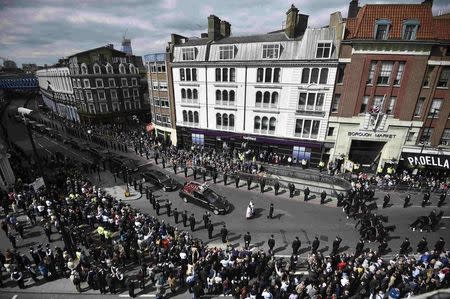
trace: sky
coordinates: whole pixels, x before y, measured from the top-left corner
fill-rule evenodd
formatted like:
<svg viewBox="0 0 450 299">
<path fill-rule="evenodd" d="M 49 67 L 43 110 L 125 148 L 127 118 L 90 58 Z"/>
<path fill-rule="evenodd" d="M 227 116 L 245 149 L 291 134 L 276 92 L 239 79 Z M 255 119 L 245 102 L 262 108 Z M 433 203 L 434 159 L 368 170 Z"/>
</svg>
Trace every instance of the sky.
<svg viewBox="0 0 450 299">
<path fill-rule="evenodd" d="M 20 67 L 22 63 L 53 64 L 60 58 L 79 52 L 111 43 L 120 51 L 120 43 L 124 34 L 132 40 L 133 53 L 137 55 L 164 52 L 171 33 L 176 33 L 187 37 L 198 36 L 203 32 L 207 32 L 207 16 L 213 14 L 231 23 L 232 35 L 244 35 L 262 33 L 281 29 L 287 11 L 292 3 L 303 13 L 309 15 L 309 27 L 321 27 L 328 24 L 330 12 L 341 11 L 346 18 L 349 0 L 0 0 L 0 57 L 14 60 Z M 433 7 L 434 14 L 450 12 L 450 0 L 435 0 Z M 382 0 L 368 1 L 360 0 L 360 5 L 371 3 L 390 3 L 394 1 Z M 420 3 L 422 0 L 393 0 L 399 3 Z"/>
</svg>

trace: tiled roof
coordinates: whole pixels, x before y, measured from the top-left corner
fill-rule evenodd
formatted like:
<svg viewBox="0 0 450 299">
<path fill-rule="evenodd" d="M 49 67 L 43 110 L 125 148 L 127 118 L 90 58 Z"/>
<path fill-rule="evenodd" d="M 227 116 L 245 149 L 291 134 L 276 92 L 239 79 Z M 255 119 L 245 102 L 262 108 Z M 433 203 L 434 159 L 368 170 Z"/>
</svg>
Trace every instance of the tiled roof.
<svg viewBox="0 0 450 299">
<path fill-rule="evenodd" d="M 440 40 L 445 40 L 450 41 L 450 19 L 449 19 L 437 18 L 439 19 L 434 19 L 434 27 L 436 34 L 436 38 Z"/>
<path fill-rule="evenodd" d="M 379 19 L 389 19 L 391 23 L 388 38 L 388 40 L 402 39 L 403 21 L 408 20 L 417 20 L 421 23 L 416 38 L 418 40 L 430 40 L 438 38 L 439 34 L 437 33 L 435 28 L 436 22 L 433 18 L 431 5 L 423 4 L 368 4 L 361 8 L 356 18 L 347 20 L 347 34 L 346 39 L 374 39 L 375 22 Z M 440 22 L 439 26 L 444 26 L 446 25 Z M 449 27 L 444 31 L 450 31 Z"/>
</svg>

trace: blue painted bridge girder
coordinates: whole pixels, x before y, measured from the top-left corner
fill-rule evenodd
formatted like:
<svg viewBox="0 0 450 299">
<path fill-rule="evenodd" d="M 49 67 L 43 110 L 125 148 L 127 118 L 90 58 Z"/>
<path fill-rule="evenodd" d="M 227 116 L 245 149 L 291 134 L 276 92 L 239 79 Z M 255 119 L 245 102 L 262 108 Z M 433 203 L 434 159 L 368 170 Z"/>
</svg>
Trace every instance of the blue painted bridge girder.
<svg viewBox="0 0 450 299">
<path fill-rule="evenodd" d="M 0 89 L 24 89 L 28 90 L 33 89 L 38 89 L 38 80 L 36 77 L 32 76 L 29 76 L 25 77 L 0 77 Z"/>
</svg>

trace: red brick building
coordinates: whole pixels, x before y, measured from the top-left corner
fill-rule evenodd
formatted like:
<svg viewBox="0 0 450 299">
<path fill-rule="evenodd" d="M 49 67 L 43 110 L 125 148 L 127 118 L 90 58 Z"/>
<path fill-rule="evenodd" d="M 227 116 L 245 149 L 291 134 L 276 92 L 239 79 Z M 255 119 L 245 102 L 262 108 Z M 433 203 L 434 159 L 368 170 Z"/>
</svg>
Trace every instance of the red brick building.
<svg viewBox="0 0 450 299">
<path fill-rule="evenodd" d="M 386 162 L 397 161 L 409 155 L 431 154 L 445 154 L 447 143 L 450 147 L 450 124 L 448 120 L 450 109 L 449 89 L 450 65 L 450 20 L 449 15 L 434 17 L 432 13 L 432 1 L 425 1 L 420 4 L 368 4 L 359 9 L 357 5 L 358 1 L 352 0 L 350 6 L 343 39 L 340 50 L 339 66 L 331 112 L 327 141 L 334 142 L 334 147 L 330 152 L 331 159 L 342 156 L 353 162 L 374 170 L 378 166 L 383 167 Z"/>
</svg>

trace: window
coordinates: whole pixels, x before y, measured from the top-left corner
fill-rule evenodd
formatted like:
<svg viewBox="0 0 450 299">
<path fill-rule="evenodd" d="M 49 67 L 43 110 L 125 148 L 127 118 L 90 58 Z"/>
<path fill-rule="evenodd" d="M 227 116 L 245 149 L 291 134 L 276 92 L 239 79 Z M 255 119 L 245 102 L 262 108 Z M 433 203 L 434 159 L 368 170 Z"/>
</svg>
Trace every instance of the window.
<svg viewBox="0 0 450 299">
<path fill-rule="evenodd" d="M 328 68 L 322 68 L 320 72 L 320 76 L 319 83 L 322 84 L 327 84 L 328 74 Z"/>
<path fill-rule="evenodd" d="M 119 105 L 118 103 L 112 103 L 112 108 L 113 112 L 116 112 L 120 110 Z"/>
<path fill-rule="evenodd" d="M 305 160 L 309 161 L 311 158 L 311 149 L 309 148 L 294 146 L 293 148 L 293 152 L 292 154 L 294 163 L 296 162 L 300 162 L 301 160 Z"/>
<path fill-rule="evenodd" d="M 181 98 L 184 99 L 186 98 L 186 91 L 183 87 L 183 89 L 181 89 Z"/>
<path fill-rule="evenodd" d="M 388 37 L 389 29 L 390 25 L 390 21 L 386 19 L 380 19 L 382 20 L 377 20 L 375 26 L 375 34 L 374 38 L 377 40 L 386 40 Z"/>
<path fill-rule="evenodd" d="M 313 68 L 311 72 L 310 84 L 311 83 L 318 83 L 319 71 L 319 69 L 317 68 Z"/>
<path fill-rule="evenodd" d="M 294 133 L 296 137 L 308 138 L 317 139 L 320 126 L 320 121 L 316 120 L 309 120 L 297 119 L 296 122 L 295 129 Z"/>
<path fill-rule="evenodd" d="M 381 68 L 380 73 L 377 80 L 377 84 L 382 85 L 389 85 L 390 79 L 391 74 L 393 66 L 393 62 L 389 61 L 383 61 L 381 65 Z"/>
<path fill-rule="evenodd" d="M 263 82 L 264 70 L 263 68 L 258 68 L 257 71 L 257 82 Z"/>
<path fill-rule="evenodd" d="M 219 129 L 221 128 L 222 124 L 222 117 L 220 113 L 216 113 L 216 128 Z"/>
<path fill-rule="evenodd" d="M 225 102 L 229 101 L 228 100 L 228 91 L 224 90 L 222 92 L 222 100 Z"/>
<path fill-rule="evenodd" d="M 122 64 L 120 64 L 119 67 L 119 73 L 121 74 L 125 74 L 126 73 L 125 66 Z"/>
<path fill-rule="evenodd" d="M 114 89 L 112 89 L 111 91 L 110 89 L 111 99 L 116 100 L 117 98 L 117 91 Z"/>
<path fill-rule="evenodd" d="M 262 101 L 262 93 L 263 92 L 259 91 L 256 93 L 256 96 L 255 103 L 257 107 L 259 103 L 260 105 Z"/>
<path fill-rule="evenodd" d="M 268 105 L 270 102 L 270 92 L 266 91 L 265 93 L 264 91 L 264 95 L 263 100 L 264 106 L 268 106 Z"/>
<path fill-rule="evenodd" d="M 191 69 L 187 68 L 186 70 L 185 68 L 186 76 L 186 81 L 190 81 L 192 80 L 191 75 Z"/>
<path fill-rule="evenodd" d="M 139 96 L 139 92 L 138 89 L 133 89 L 133 97 L 135 98 Z"/>
<path fill-rule="evenodd" d="M 103 84 L 103 80 L 101 79 L 96 79 L 95 83 L 96 81 L 96 87 L 100 87 L 103 88 L 104 87 Z"/>
<path fill-rule="evenodd" d="M 89 112 L 91 113 L 95 113 L 95 106 L 92 104 L 90 104 L 89 107 Z"/>
<path fill-rule="evenodd" d="M 425 101 L 425 97 L 420 97 L 417 102 L 415 109 L 414 116 L 416 117 L 420 117 L 422 113 L 423 106 Z"/>
<path fill-rule="evenodd" d="M 405 20 L 403 24 L 403 31 L 402 38 L 405 40 L 415 40 L 419 26 L 419 21 L 415 20 Z"/>
<path fill-rule="evenodd" d="M 425 128 L 422 130 L 422 134 L 420 139 L 420 143 L 429 143 L 433 134 L 434 128 Z"/>
<path fill-rule="evenodd" d="M 221 98 L 222 92 L 220 90 L 216 90 L 216 103 L 219 104 L 220 104 L 220 103 L 222 96 Z"/>
<path fill-rule="evenodd" d="M 159 84 L 159 90 L 163 91 L 167 91 L 168 86 L 166 81 L 160 81 Z"/>
<path fill-rule="evenodd" d="M 376 107 L 378 107 L 381 111 L 382 109 L 383 101 L 384 97 L 382 96 L 375 96 L 373 102 L 373 106 Z"/>
<path fill-rule="evenodd" d="M 84 86 L 84 88 L 90 88 L 90 83 L 89 79 L 85 79 L 83 80 Z"/>
<path fill-rule="evenodd" d="M 448 87 L 448 83 L 450 75 L 450 67 L 444 67 L 441 72 L 437 85 L 437 87 Z"/>
<path fill-rule="evenodd" d="M 428 113 L 428 118 L 439 118 L 439 114 L 442 104 L 442 99 L 433 99 L 430 109 Z"/>
<path fill-rule="evenodd" d="M 427 71 L 424 79 L 423 86 L 425 87 L 429 87 L 432 77 L 433 69 L 434 71 L 434 66 L 429 65 L 427 68 Z"/>
<path fill-rule="evenodd" d="M 185 70 L 183 69 L 181 69 L 179 70 L 180 74 L 180 79 L 181 81 L 185 81 Z"/>
<path fill-rule="evenodd" d="M 99 65 L 95 64 L 93 70 L 94 68 L 94 74 L 101 74 L 101 69 Z"/>
<path fill-rule="evenodd" d="M 266 68 L 265 71 L 265 82 L 271 82 L 272 80 L 272 69 L 270 68 Z"/>
<path fill-rule="evenodd" d="M 129 98 L 130 94 L 129 95 L 129 90 L 127 89 L 123 89 L 123 97 L 125 98 Z"/>
<path fill-rule="evenodd" d="M 234 127 L 235 119 L 233 114 L 230 114 L 229 117 L 229 127 L 230 129 L 234 129 Z"/>
<path fill-rule="evenodd" d="M 83 63 L 81 66 L 81 73 L 84 74 L 88 74 L 88 69 L 86 65 L 86 64 Z M 95 113 L 95 110 L 94 111 Z"/>
<path fill-rule="evenodd" d="M 140 100 L 139 102 L 138 100 L 134 102 L 135 109 L 141 109 L 141 105 Z"/>
<path fill-rule="evenodd" d="M 318 43 L 317 47 L 316 58 L 329 58 L 331 54 L 331 42 L 321 42 L 323 43 Z"/>
<path fill-rule="evenodd" d="M 100 112 L 103 113 L 107 113 L 108 111 L 108 109 L 107 104 L 102 103 L 100 106 Z"/>
<path fill-rule="evenodd" d="M 336 128 L 332 127 L 329 127 L 328 129 L 327 136 L 333 136 L 334 134 L 334 129 Z"/>
<path fill-rule="evenodd" d="M 337 69 L 336 82 L 338 84 L 342 84 L 343 82 L 344 75 L 346 66 L 346 64 L 340 64 Z"/>
<path fill-rule="evenodd" d="M 228 116 L 227 114 L 223 114 L 222 117 L 222 122 L 224 127 L 228 127 Z"/>
<path fill-rule="evenodd" d="M 396 103 L 397 97 L 391 97 L 386 111 L 387 114 L 390 115 L 394 114 L 395 105 Z"/>
<path fill-rule="evenodd" d="M 276 119 L 275 117 L 271 117 L 269 121 L 269 134 L 273 134 L 275 133 L 276 125 Z"/>
<path fill-rule="evenodd" d="M 274 68 L 273 78 L 273 82 L 275 83 L 279 83 L 280 81 L 280 68 Z"/>
<path fill-rule="evenodd" d="M 262 58 L 265 59 L 277 59 L 279 58 L 280 50 L 280 45 L 278 44 L 272 44 L 268 45 L 263 45 L 263 54 Z"/>
<path fill-rule="evenodd" d="M 271 96 L 271 106 L 273 107 L 277 106 L 278 102 L 278 92 L 273 92 Z"/>
<path fill-rule="evenodd" d="M 358 113 L 364 113 L 368 110 L 367 109 L 369 98 L 369 96 L 364 96 L 362 101 L 361 103 L 360 112 Z"/>
<path fill-rule="evenodd" d="M 302 71 L 302 76 L 301 83 L 309 83 L 309 79 L 310 69 L 308 68 L 304 68 Z"/>
<path fill-rule="evenodd" d="M 339 108 L 340 101 L 341 95 L 339 94 L 335 94 L 333 100 L 331 104 L 331 112 L 333 113 L 337 113 Z"/>
<path fill-rule="evenodd" d="M 137 82 L 137 78 L 132 78 L 132 86 L 136 86 L 139 84 Z"/>
<path fill-rule="evenodd" d="M 113 67 L 109 64 L 107 64 L 106 68 L 106 72 L 109 74 L 113 74 Z"/>
<path fill-rule="evenodd" d="M 315 139 L 319 138 L 318 137 L 318 134 L 320 125 L 320 121 L 315 120 L 312 122 L 312 126 L 310 138 Z"/>
<path fill-rule="evenodd" d="M 258 132 L 261 128 L 261 118 L 258 116 L 257 115 L 254 119 L 254 128 L 255 132 Z"/>
<path fill-rule="evenodd" d="M 262 117 L 261 126 L 261 131 L 267 131 L 268 129 L 268 118 L 266 117 Z"/>
<path fill-rule="evenodd" d="M 121 78 L 121 86 L 125 86 L 126 88 L 127 84 L 127 79 L 125 78 Z"/>
<path fill-rule="evenodd" d="M 398 67 L 397 73 L 396 77 L 394 81 L 394 85 L 398 86 L 400 85 L 403 73 L 404 72 L 405 62 L 399 62 Z"/>
<path fill-rule="evenodd" d="M 192 70 L 192 81 L 197 81 L 197 70 L 198 69 L 194 68 Z"/>
<path fill-rule="evenodd" d="M 408 132 L 407 136 L 406 141 L 413 141 L 415 134 L 415 132 Z"/>
<path fill-rule="evenodd" d="M 221 70 L 220 68 L 216 68 L 215 71 L 215 78 L 216 82 L 220 82 L 221 80 Z"/>
<path fill-rule="evenodd" d="M 92 93 L 91 91 L 86 91 L 86 99 L 89 100 L 93 100 Z"/>
<path fill-rule="evenodd" d="M 230 59 L 234 59 L 234 46 L 219 46 L 219 59 L 222 60 Z"/>
<path fill-rule="evenodd" d="M 229 100 L 230 104 L 234 105 L 235 97 L 235 91 L 231 90 L 229 93 Z"/>
<path fill-rule="evenodd" d="M 129 101 L 125 101 L 125 110 L 131 110 L 131 103 Z"/>
<path fill-rule="evenodd" d="M 182 115 L 183 113 L 183 122 L 187 122 L 188 121 L 187 112 L 186 110 L 183 110 Z"/>
<path fill-rule="evenodd" d="M 109 78 L 108 81 L 109 87 L 115 87 L 115 80 L 113 78 Z"/>
<path fill-rule="evenodd" d="M 199 114 L 196 110 L 194 113 L 194 123 L 198 124 L 199 122 Z"/>
<path fill-rule="evenodd" d="M 300 93 L 299 98 L 299 110 L 304 110 L 304 108 L 306 104 L 307 93 Z"/>
<path fill-rule="evenodd" d="M 204 134 L 192 134 L 192 142 L 193 144 L 204 145 Z"/>
<path fill-rule="evenodd" d="M 192 90 L 191 89 L 187 89 L 187 97 L 188 99 L 192 99 Z"/>
<path fill-rule="evenodd" d="M 440 144 L 445 145 L 450 145 L 450 129 L 446 128 L 447 129 L 444 129 L 441 139 L 441 140 Z"/>
<path fill-rule="evenodd" d="M 232 82 L 235 82 L 235 75 L 236 77 L 235 72 L 235 68 L 231 68 L 229 69 L 230 73 L 230 76 L 229 74 L 230 80 L 228 81 Z"/>
<path fill-rule="evenodd" d="M 104 100 L 106 99 L 105 94 L 106 93 L 102 90 L 98 90 L 97 93 L 99 101 L 100 100 Z"/>
<path fill-rule="evenodd" d="M 192 111 L 188 111 L 188 122 L 193 123 L 194 122 L 193 113 Z"/>
<path fill-rule="evenodd" d="M 130 64 L 129 68 L 130 74 L 132 74 L 136 73 L 134 65 Z"/>
<path fill-rule="evenodd" d="M 368 77 L 367 84 L 373 84 L 374 80 L 375 72 L 377 64 L 377 61 L 372 61 L 370 66 L 369 73 Z"/>
<path fill-rule="evenodd" d="M 222 81 L 227 82 L 228 80 L 228 70 L 227 68 L 223 68 L 222 71 Z"/>
<path fill-rule="evenodd" d="M 185 61 L 194 60 L 195 58 L 195 48 L 182 48 L 182 60 Z"/>
<path fill-rule="evenodd" d="M 300 93 L 299 98 L 299 105 L 298 109 L 300 110 L 315 111 L 322 111 L 324 102 L 324 93 Z"/>
<path fill-rule="evenodd" d="M 193 99 L 198 99 L 198 93 L 197 89 L 193 89 Z"/>
</svg>

